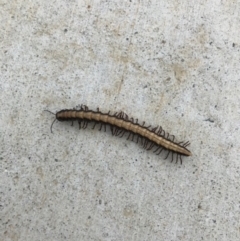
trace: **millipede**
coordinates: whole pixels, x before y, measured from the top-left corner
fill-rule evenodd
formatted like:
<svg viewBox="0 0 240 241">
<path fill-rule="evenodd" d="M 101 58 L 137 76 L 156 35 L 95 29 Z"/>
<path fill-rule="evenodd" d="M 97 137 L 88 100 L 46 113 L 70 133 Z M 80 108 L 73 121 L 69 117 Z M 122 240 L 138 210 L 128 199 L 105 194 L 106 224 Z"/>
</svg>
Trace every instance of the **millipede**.
<svg viewBox="0 0 240 241">
<path fill-rule="evenodd" d="M 98 107 L 96 111 L 91 110 L 85 105 L 81 105 L 79 109 L 64 109 L 59 111 L 55 114 L 49 110 L 45 110 L 56 116 L 51 125 L 50 129 L 52 134 L 53 125 L 56 120 L 61 121 L 72 121 L 72 126 L 74 121 L 78 121 L 79 129 L 85 129 L 90 122 L 94 122 L 92 129 L 94 129 L 97 124 L 100 124 L 99 130 L 105 129 L 103 130 L 106 131 L 106 125 L 110 126 L 110 129 L 113 136 L 123 137 L 127 132 L 128 134 L 127 140 L 131 140 L 141 144 L 145 150 L 150 150 L 154 148 L 156 149 L 152 151 L 158 155 L 164 150 L 168 151 L 165 159 L 167 159 L 170 153 L 172 153 L 171 163 L 174 159 L 174 154 L 176 154 L 176 164 L 180 158 L 181 165 L 182 163 L 182 156 L 192 156 L 191 152 L 186 148 L 190 143 L 189 141 L 185 142 L 175 142 L 175 136 L 168 133 L 163 130 L 161 126 L 152 127 L 151 126 L 145 126 L 145 122 L 139 124 L 137 119 L 132 118 L 122 111 L 111 114 L 110 111 L 106 113 L 102 113 Z"/>
</svg>

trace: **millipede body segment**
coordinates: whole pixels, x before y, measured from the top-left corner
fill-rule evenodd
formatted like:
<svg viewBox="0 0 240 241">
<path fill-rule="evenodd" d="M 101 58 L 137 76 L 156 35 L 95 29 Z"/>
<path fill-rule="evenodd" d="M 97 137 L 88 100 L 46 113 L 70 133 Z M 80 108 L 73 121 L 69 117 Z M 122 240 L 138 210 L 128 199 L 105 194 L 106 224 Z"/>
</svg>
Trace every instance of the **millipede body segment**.
<svg viewBox="0 0 240 241">
<path fill-rule="evenodd" d="M 89 122 L 95 122 L 93 128 L 95 128 L 96 124 L 100 124 L 100 131 L 104 125 L 106 131 L 106 125 L 110 125 L 110 128 L 113 135 L 122 137 L 126 133 L 124 132 L 129 132 L 127 139 L 135 140 L 138 144 L 139 141 L 145 149 L 149 150 L 154 147 L 158 148 L 154 151 L 159 155 L 164 149 L 168 151 L 166 158 L 168 157 L 170 152 L 172 152 L 172 162 L 173 160 L 173 154 L 176 153 L 176 162 L 178 161 L 178 157 L 180 157 L 181 164 L 182 162 L 181 156 L 191 156 L 191 153 L 186 147 L 191 143 L 187 142 L 174 142 L 175 137 L 167 133 L 160 127 L 151 128 L 151 126 L 144 126 L 145 122 L 143 124 L 139 124 L 137 119 L 129 118 L 128 115 L 123 112 L 116 112 L 115 114 L 105 113 L 100 112 L 98 108 L 97 111 L 89 110 L 87 106 L 84 105 L 83 104 L 79 110 L 73 109 L 65 109 L 60 111 L 56 113 L 56 119 L 59 121 L 73 121 L 77 120 L 79 124 L 79 128 L 86 128 Z M 52 129 L 53 122 L 51 126 L 51 131 Z"/>
</svg>

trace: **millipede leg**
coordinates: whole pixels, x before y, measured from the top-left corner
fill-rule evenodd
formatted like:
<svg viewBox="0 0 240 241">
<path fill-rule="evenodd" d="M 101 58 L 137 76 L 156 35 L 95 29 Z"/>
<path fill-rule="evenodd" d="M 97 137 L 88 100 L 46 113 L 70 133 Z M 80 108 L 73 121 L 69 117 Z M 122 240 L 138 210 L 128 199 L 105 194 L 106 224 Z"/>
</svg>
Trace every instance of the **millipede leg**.
<svg viewBox="0 0 240 241">
<path fill-rule="evenodd" d="M 183 146 L 184 147 L 188 147 L 186 146 L 190 145 L 190 142 L 188 141 L 184 143 Z"/>
<path fill-rule="evenodd" d="M 156 155 L 160 155 L 160 154 L 163 150 L 163 149 L 162 147 L 158 153 L 156 153 Z"/>
<path fill-rule="evenodd" d="M 170 151 L 171 150 L 169 150 L 166 157 L 165 156 L 165 160 L 168 158 Z"/>
<path fill-rule="evenodd" d="M 145 140 L 145 147 L 144 147 L 147 151 L 148 149 L 148 145 L 152 144 L 150 142 L 149 140 Z M 149 143 L 150 143 L 150 144 L 149 144 Z"/>
<path fill-rule="evenodd" d="M 115 115 L 117 118 L 121 118 L 122 114 L 122 112 L 118 112 L 120 113 L 116 112 Z"/>
<path fill-rule="evenodd" d="M 116 136 L 118 135 L 118 132 L 119 130 L 116 126 L 114 132 L 113 130 L 113 135 Z"/>
<path fill-rule="evenodd" d="M 106 125 L 104 123 L 100 123 L 100 126 L 99 131 L 101 131 L 103 126 L 104 126 L 104 130 L 106 133 Z"/>
<path fill-rule="evenodd" d="M 126 131 L 123 129 L 122 130 L 120 137 L 119 135 L 120 138 L 124 136 L 122 135 L 124 135 Z"/>
<path fill-rule="evenodd" d="M 116 134 L 116 127 L 111 126 L 110 128 L 113 136 L 114 135 Z"/>
<path fill-rule="evenodd" d="M 85 120 L 81 121 L 81 128 L 84 129 L 85 129 L 85 121 L 83 121 Z"/>
<path fill-rule="evenodd" d="M 146 149 L 149 142 L 146 138 L 143 145 L 144 150 L 145 149 Z"/>
<path fill-rule="evenodd" d="M 136 143 L 138 143 L 139 137 L 139 135 L 137 135 L 137 138 Z"/>
<path fill-rule="evenodd" d="M 158 151 L 161 147 L 157 147 L 157 149 L 153 151 L 154 153 Z"/>
<path fill-rule="evenodd" d="M 84 120 L 81 124 L 81 128 L 83 129 L 87 128 L 85 127 L 85 123 Z"/>
<path fill-rule="evenodd" d="M 146 141 L 145 139 L 143 142 L 143 147 L 145 150 Z"/>
<path fill-rule="evenodd" d="M 132 134 L 131 131 L 128 136 L 127 140 L 129 140 L 129 139 Z"/>
<path fill-rule="evenodd" d="M 83 124 L 83 129 L 86 129 L 88 125 L 88 121 L 84 121 Z"/>
<path fill-rule="evenodd" d="M 81 109 L 87 111 L 88 109 L 89 108 L 85 105 L 80 106 L 83 108 Z"/>
<path fill-rule="evenodd" d="M 119 134 L 119 129 L 116 129 L 114 135 L 114 136 L 118 136 Z"/>
<path fill-rule="evenodd" d="M 157 130 L 158 126 L 154 128 L 150 131 L 152 131 L 154 134 L 156 130 Z"/>
<path fill-rule="evenodd" d="M 163 135 L 165 138 L 165 132 L 162 128 Z"/>
<path fill-rule="evenodd" d="M 79 127 L 80 130 L 81 128 L 81 121 L 78 121 Z"/>
<path fill-rule="evenodd" d="M 171 162 L 173 162 L 173 158 L 174 154 L 172 151 L 172 158 Z"/>
<path fill-rule="evenodd" d="M 119 129 L 117 133 L 116 132 L 116 136 L 118 136 L 121 137 L 119 136 L 123 133 L 123 129 Z"/>
<path fill-rule="evenodd" d="M 182 159 L 180 154 L 180 162 L 182 166 Z"/>
<path fill-rule="evenodd" d="M 145 150 L 151 150 L 155 144 L 152 142 L 150 142 L 150 144 L 148 148 Z"/>
<path fill-rule="evenodd" d="M 92 129 L 96 128 L 94 127 L 99 123 L 95 122 L 92 128 Z"/>
<path fill-rule="evenodd" d="M 160 125 L 158 132 L 157 130 L 157 135 L 159 135 L 160 136 L 162 132 L 162 127 Z"/>
<path fill-rule="evenodd" d="M 128 120 L 128 115 L 126 113 L 122 112 L 122 119 L 127 120 Z"/>
<path fill-rule="evenodd" d="M 111 125 L 110 124 L 110 129 L 113 136 L 114 134 L 115 128 Z"/>
</svg>

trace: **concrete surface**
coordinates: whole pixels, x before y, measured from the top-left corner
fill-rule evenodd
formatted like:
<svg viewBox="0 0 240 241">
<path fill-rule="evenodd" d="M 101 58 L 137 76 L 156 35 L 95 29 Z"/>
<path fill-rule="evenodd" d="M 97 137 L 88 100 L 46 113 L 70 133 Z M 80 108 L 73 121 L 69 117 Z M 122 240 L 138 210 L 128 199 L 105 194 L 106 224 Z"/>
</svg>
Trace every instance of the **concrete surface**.
<svg viewBox="0 0 240 241">
<path fill-rule="evenodd" d="M 240 31 L 240 1 L 102 1 L 54 1 L 0 0 L 0 59 L 1 73 L 0 150 L 0 240 L 105 240 L 109 241 L 132 240 L 220 240 L 235 241 L 240 240 L 240 148 L 239 132 L 240 116 Z M 79 104 L 85 104 L 94 109 L 100 107 L 102 111 L 124 111 L 130 115 L 154 126 L 159 124 L 179 140 L 190 140 L 193 157 L 184 158 L 183 165 L 171 163 L 171 159 L 164 160 L 164 156 L 157 156 L 151 151 L 147 152 L 133 142 L 111 136 L 110 132 L 101 132 L 89 129 L 79 131 L 76 124 L 55 122 L 52 135 L 49 129 L 54 117 L 44 109 L 55 112 L 61 109 L 74 107 Z"/>
</svg>

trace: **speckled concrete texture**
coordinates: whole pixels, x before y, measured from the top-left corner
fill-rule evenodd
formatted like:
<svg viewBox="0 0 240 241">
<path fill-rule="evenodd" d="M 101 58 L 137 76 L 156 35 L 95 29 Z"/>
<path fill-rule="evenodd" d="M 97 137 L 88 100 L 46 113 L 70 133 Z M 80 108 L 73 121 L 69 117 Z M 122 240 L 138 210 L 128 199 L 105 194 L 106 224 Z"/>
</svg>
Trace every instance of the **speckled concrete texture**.
<svg viewBox="0 0 240 241">
<path fill-rule="evenodd" d="M 116 1 L 55 1 L 0 0 L 0 7 L 0 169 L 0 240 L 6 241 L 77 240 L 109 241 L 182 240 L 187 241 L 213 240 L 240 241 L 240 236 L 240 84 L 240 5 L 238 1 L 138 1 L 132 0 Z M 124 111 L 131 116 L 154 126 L 160 125 L 179 141 L 189 141 L 193 156 L 183 158 L 183 164 L 171 162 L 171 158 L 164 159 L 166 153 L 159 156 L 126 139 L 112 136 L 110 131 L 100 132 L 96 129 L 78 130 L 77 124 L 55 122 L 51 134 L 50 126 L 55 117 L 44 109 L 54 112 L 62 109 L 75 107 L 80 104 L 84 104 L 95 110 L 98 106 L 104 112 Z"/>
</svg>

